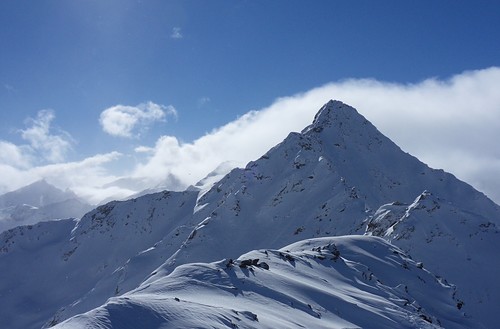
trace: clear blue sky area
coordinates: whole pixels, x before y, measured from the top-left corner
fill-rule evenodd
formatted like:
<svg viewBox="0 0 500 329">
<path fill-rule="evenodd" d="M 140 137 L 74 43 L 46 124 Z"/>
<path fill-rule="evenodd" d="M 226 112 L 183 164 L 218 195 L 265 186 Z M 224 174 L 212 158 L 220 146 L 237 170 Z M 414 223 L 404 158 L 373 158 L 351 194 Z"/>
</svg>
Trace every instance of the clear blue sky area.
<svg viewBox="0 0 500 329">
<path fill-rule="evenodd" d="M 149 101 L 159 104 L 174 106 L 178 113 L 178 119 L 170 118 L 167 124 L 155 125 L 142 142 L 152 144 L 160 134 L 174 135 L 182 140 L 190 141 L 250 110 L 267 106 L 277 97 L 290 95 L 333 81 L 349 78 L 375 78 L 379 80 L 410 83 L 433 77 L 447 77 L 463 71 L 500 65 L 500 1 L 177 1 L 131 1 L 127 0 L 57 1 L 34 1 L 2 0 L 0 6 L 0 138 L 17 144 L 21 139 L 17 130 L 24 127 L 23 121 L 43 109 L 53 109 L 56 116 L 53 124 L 70 133 L 78 144 L 78 153 L 70 156 L 78 158 L 131 145 L 131 141 L 105 135 L 98 123 L 100 113 L 108 107 L 119 104 L 132 106 Z"/>
</svg>

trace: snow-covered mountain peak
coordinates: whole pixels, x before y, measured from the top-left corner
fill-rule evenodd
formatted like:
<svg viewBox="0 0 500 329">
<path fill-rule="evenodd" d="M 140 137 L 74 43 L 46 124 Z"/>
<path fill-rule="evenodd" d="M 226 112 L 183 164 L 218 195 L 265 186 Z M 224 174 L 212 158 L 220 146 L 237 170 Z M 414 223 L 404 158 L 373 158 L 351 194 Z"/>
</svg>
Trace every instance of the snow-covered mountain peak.
<svg viewBox="0 0 500 329">
<path fill-rule="evenodd" d="M 359 125 L 359 122 L 363 122 L 366 121 L 354 108 L 338 100 L 331 100 L 324 105 L 322 107 L 315 116 L 312 124 L 305 128 L 301 133 L 306 133 L 310 131 L 318 133 L 326 129 L 334 127 L 337 129 L 345 125 Z"/>
<path fill-rule="evenodd" d="M 92 209 L 92 207 L 79 198 L 74 192 L 69 189 L 64 191 L 52 185 L 44 179 L 42 179 L 31 184 L 13 191 L 0 195 L 0 232 L 20 225 L 33 224 L 43 220 L 50 220 L 73 217 L 78 218 L 88 211 Z"/>
<path fill-rule="evenodd" d="M 69 199 L 76 199 L 78 198 L 71 190 L 63 191 L 49 183 L 44 179 L 43 179 L 11 192 L 6 193 L 0 196 L 0 207 L 5 207 L 23 204 L 28 204 L 35 207 L 44 206 L 51 203 L 60 202 Z"/>
</svg>

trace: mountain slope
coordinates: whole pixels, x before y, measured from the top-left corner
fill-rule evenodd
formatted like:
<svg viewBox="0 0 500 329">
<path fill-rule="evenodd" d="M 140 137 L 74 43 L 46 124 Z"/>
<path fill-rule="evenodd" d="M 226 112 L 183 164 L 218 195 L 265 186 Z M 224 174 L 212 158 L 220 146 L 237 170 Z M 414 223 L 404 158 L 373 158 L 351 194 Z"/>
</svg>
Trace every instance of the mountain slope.
<svg viewBox="0 0 500 329">
<path fill-rule="evenodd" d="M 115 283 L 111 284 L 107 278 L 115 276 L 117 280 L 126 280 L 121 274 L 128 264 L 129 258 L 143 253 L 168 234 L 172 237 L 165 243 L 181 243 L 191 231 L 183 232 L 182 227 L 186 218 L 190 216 L 196 200 L 196 192 L 162 192 L 126 202 L 114 202 L 99 207 L 85 215 L 81 220 L 66 220 L 45 222 L 11 229 L 0 234 L 0 262 L 1 266 L 0 295 L 0 328 L 39 328 L 67 306 L 76 312 L 81 310 L 81 299 L 92 292 L 97 299 L 86 299 L 86 310 L 98 306 L 108 298 L 121 292 Z M 135 277 L 127 276 L 128 290 L 135 288 L 151 271 L 165 260 L 160 256 L 148 260 L 151 262 Z"/>
<path fill-rule="evenodd" d="M 207 249 L 215 256 L 223 257 L 228 249 L 236 255 L 252 248 L 276 247 L 299 239 L 328 235 L 364 234 L 368 220 L 381 205 L 391 202 L 410 203 L 426 189 L 438 194 L 453 208 L 470 212 L 479 226 L 486 217 L 497 226 L 500 216 L 499 207 L 481 193 L 442 170 L 434 170 L 403 151 L 383 135 L 352 108 L 339 102 L 328 102 L 317 115 L 313 124 L 301 133 L 292 133 L 282 142 L 258 160 L 248 164 L 245 169 L 235 169 L 209 191 L 199 197 L 196 216 L 200 219 L 200 224 L 175 258 L 173 265 L 205 259 Z"/>
<path fill-rule="evenodd" d="M 500 228 L 493 220 L 497 219 L 480 216 L 465 209 L 458 208 L 426 190 L 410 204 L 394 203 L 381 206 L 368 222 L 366 234 L 380 236 L 400 247 L 417 259 L 423 260 L 425 265 L 459 287 L 462 297 L 467 301 L 470 312 L 487 323 L 495 323 L 497 316 L 492 310 L 492 306 L 497 304 L 500 299 L 500 282 L 497 277 L 500 270 L 500 263 L 497 253 L 500 237 Z"/>
<path fill-rule="evenodd" d="M 381 239 L 361 236 L 325 238 L 302 241 L 278 250 L 262 250 L 249 252 L 234 260 L 225 260 L 214 263 L 198 263 L 179 266 L 169 275 L 121 296 L 112 298 L 103 306 L 53 327 L 58 329 L 71 328 L 227 328 L 392 328 L 469 328 L 472 324 L 455 306 L 462 301 L 455 299 L 455 288 L 438 279 L 405 255 L 398 249 Z"/>
<path fill-rule="evenodd" d="M 330 101 L 319 111 L 312 124 L 300 133 L 291 133 L 286 139 L 257 160 L 249 163 L 244 169 L 234 169 L 211 188 L 181 193 L 158 193 L 123 202 L 112 202 L 89 213 L 76 222 L 63 222 L 51 225 L 74 226 L 68 234 L 67 229 L 37 251 L 36 257 L 50 259 L 43 265 L 37 262 L 30 265 L 34 256 L 29 250 L 38 246 L 35 241 L 47 230 L 54 230 L 44 224 L 4 232 L 0 237 L 0 268 L 9 268 L 0 283 L 0 321 L 11 318 L 6 327 L 19 328 L 42 326 L 44 316 L 48 327 L 106 303 L 106 299 L 167 279 L 180 265 L 201 262 L 206 263 L 237 257 L 251 250 L 267 249 L 274 250 L 301 240 L 336 235 L 364 234 L 380 236 L 407 251 L 429 271 L 456 285 L 454 308 L 468 314 L 473 321 L 482 321 L 488 329 L 495 326 L 495 301 L 500 300 L 500 290 L 491 273 L 499 273 L 500 259 L 495 255 L 500 246 L 497 236 L 500 219 L 500 208 L 481 193 L 442 170 L 433 170 L 399 148 L 352 108 L 338 101 Z M 52 302 L 47 306 L 42 295 L 30 294 L 40 288 L 34 280 L 19 281 L 15 274 L 20 272 L 39 273 L 48 278 L 44 285 Z M 19 306 L 27 299 L 31 300 L 32 307 Z M 10 314 L 16 314 L 25 320 L 13 320 Z M 67 278 L 72 286 L 58 285 Z M 432 210 L 435 200 L 440 206 L 437 211 Z M 30 309 L 38 309 L 36 320 Z M 20 285 L 16 293 L 8 292 Z M 419 303 L 429 302 L 424 297 Z"/>
<path fill-rule="evenodd" d="M 410 204 L 425 191 L 432 191 L 447 208 L 439 213 L 442 223 L 455 223 L 446 227 L 448 239 L 436 239 L 426 242 L 423 234 L 413 236 L 408 242 L 384 236 L 389 240 L 416 255 L 431 271 L 456 283 L 470 305 L 477 306 L 470 312 L 490 325 L 495 321 L 492 306 L 500 297 L 497 280 L 492 277 L 500 268 L 500 259 L 495 255 L 500 246 L 497 233 L 500 220 L 500 208 L 481 193 L 442 170 L 432 169 L 412 156 L 404 152 L 352 108 L 340 102 L 331 101 L 322 108 L 311 125 L 299 133 L 292 133 L 282 142 L 256 161 L 249 163 L 245 169 L 235 169 L 198 200 L 200 222 L 184 245 L 160 268 L 152 279 L 169 273 L 180 264 L 231 257 L 253 248 L 273 248 L 302 239 L 331 235 L 364 234 L 378 208 L 389 203 Z M 433 214 L 422 210 L 420 217 L 432 218 Z M 474 255 L 471 267 L 462 263 Z M 426 225 L 420 230 L 430 235 L 431 228 Z M 481 280 L 485 272 L 489 273 L 486 280 Z M 465 219 L 467 225 L 458 224 Z M 454 260 L 443 263 L 442 259 Z"/>
</svg>

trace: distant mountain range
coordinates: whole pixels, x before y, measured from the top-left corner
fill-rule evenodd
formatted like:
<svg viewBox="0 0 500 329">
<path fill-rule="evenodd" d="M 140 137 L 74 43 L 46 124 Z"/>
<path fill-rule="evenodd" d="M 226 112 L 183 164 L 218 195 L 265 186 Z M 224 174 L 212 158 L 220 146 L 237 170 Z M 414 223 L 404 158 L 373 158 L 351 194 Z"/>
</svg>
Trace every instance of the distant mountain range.
<svg viewBox="0 0 500 329">
<path fill-rule="evenodd" d="M 216 172 L 194 188 L 181 192 L 164 191 L 121 202 L 114 201 L 90 211 L 78 220 L 51 221 L 15 228 L 0 234 L 0 327 L 19 328 L 200 328 L 495 328 L 500 286 L 496 277 L 500 269 L 499 246 L 500 207 L 475 189 L 445 171 L 432 169 L 394 144 L 353 108 L 338 101 L 330 101 L 321 108 L 312 124 L 299 133 L 292 133 L 282 142 L 242 169 L 234 169 L 219 180 Z"/>
<path fill-rule="evenodd" d="M 14 191 L 0 195 L 0 231 L 21 225 L 33 224 L 40 221 L 69 218 L 79 218 L 92 209 L 92 206 L 81 199 L 73 192 L 69 190 L 63 191 L 50 184 L 44 180 L 40 180 Z"/>
</svg>

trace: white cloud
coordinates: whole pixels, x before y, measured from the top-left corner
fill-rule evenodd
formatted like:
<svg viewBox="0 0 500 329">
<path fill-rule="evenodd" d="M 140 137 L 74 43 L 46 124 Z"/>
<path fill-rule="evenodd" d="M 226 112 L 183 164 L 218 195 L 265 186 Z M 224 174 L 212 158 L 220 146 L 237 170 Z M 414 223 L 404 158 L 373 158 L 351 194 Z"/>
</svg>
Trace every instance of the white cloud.
<svg viewBox="0 0 500 329">
<path fill-rule="evenodd" d="M 116 160 L 123 155 L 117 152 L 112 152 L 104 154 L 98 154 L 80 161 L 53 164 L 38 166 L 34 166 L 27 168 L 18 168 L 3 162 L 3 158 L 0 164 L 0 177 L 9 177 L 0 181 L 0 194 L 19 188 L 40 179 L 45 178 L 51 183 L 63 189 L 70 188 L 82 197 L 93 203 L 97 203 L 106 198 L 111 197 L 125 197 L 135 191 L 122 190 L 115 188 L 103 188 L 104 185 L 118 179 L 119 177 L 112 175 L 105 165 Z"/>
<path fill-rule="evenodd" d="M 181 28 L 179 27 L 173 27 L 172 32 L 170 36 L 171 38 L 176 39 L 182 39 L 183 37 L 182 33 L 181 32 Z"/>
<path fill-rule="evenodd" d="M 106 165 L 119 159 L 123 155 L 118 152 L 110 152 L 103 154 L 97 154 L 79 161 L 55 164 L 31 168 L 28 172 L 38 179 L 44 178 L 53 184 L 62 188 L 69 187 L 80 196 L 92 203 L 96 204 L 104 199 L 112 197 L 117 198 L 124 197 L 135 191 L 123 190 L 111 187 L 109 188 L 103 187 L 107 184 L 119 178 L 108 169 Z"/>
<path fill-rule="evenodd" d="M 155 149 L 150 147 L 143 146 L 139 146 L 134 149 L 134 151 L 137 153 L 150 153 L 154 152 Z"/>
<path fill-rule="evenodd" d="M 31 164 L 32 159 L 28 154 L 30 150 L 25 147 L 27 146 L 18 146 L 12 143 L 5 141 L 0 140 L 0 164 L 2 164 L 18 168 L 28 168 Z M 8 177 L 7 175 L 3 177 Z"/>
<path fill-rule="evenodd" d="M 156 143 L 153 154 L 144 162 L 136 167 L 134 175 L 148 177 L 153 176 L 164 177 L 168 172 L 176 175 L 186 184 L 193 184 L 224 160 L 233 160 L 243 164 L 258 157 L 285 138 L 290 131 L 299 131 L 310 123 L 321 106 L 330 99 L 338 99 L 355 107 L 385 134 L 403 148 L 433 167 L 442 168 L 481 189 L 498 202 L 500 201 L 500 178 L 499 166 L 500 150 L 497 145 L 500 134 L 500 94 L 497 90 L 500 83 L 500 68 L 490 68 L 483 70 L 466 72 L 445 80 L 431 79 L 415 84 L 399 84 L 382 82 L 370 79 L 350 80 L 332 83 L 300 94 L 276 100 L 272 105 L 259 111 L 249 112 L 238 119 L 190 143 L 180 143 L 175 137 L 163 136 Z"/>
<path fill-rule="evenodd" d="M 155 122 L 160 121 L 165 121 L 167 116 L 177 117 L 177 112 L 173 106 L 169 105 L 170 106 L 159 105 L 152 102 L 148 102 L 134 106 L 116 105 L 106 109 L 101 113 L 99 121 L 104 131 L 109 134 L 114 136 L 131 138 L 132 137 L 138 137 L 141 135 L 135 131 L 138 129 L 144 129 Z"/>
<path fill-rule="evenodd" d="M 20 130 L 22 138 L 28 142 L 32 150 L 39 153 L 44 159 L 50 162 L 56 162 L 63 161 L 67 152 L 72 148 L 73 139 L 71 137 L 66 131 L 58 130 L 58 134 L 51 134 L 52 129 L 51 124 L 55 117 L 54 111 L 48 110 L 42 110 L 38 112 L 37 119 L 29 118 L 25 121 L 29 127 L 23 130 Z"/>
</svg>

